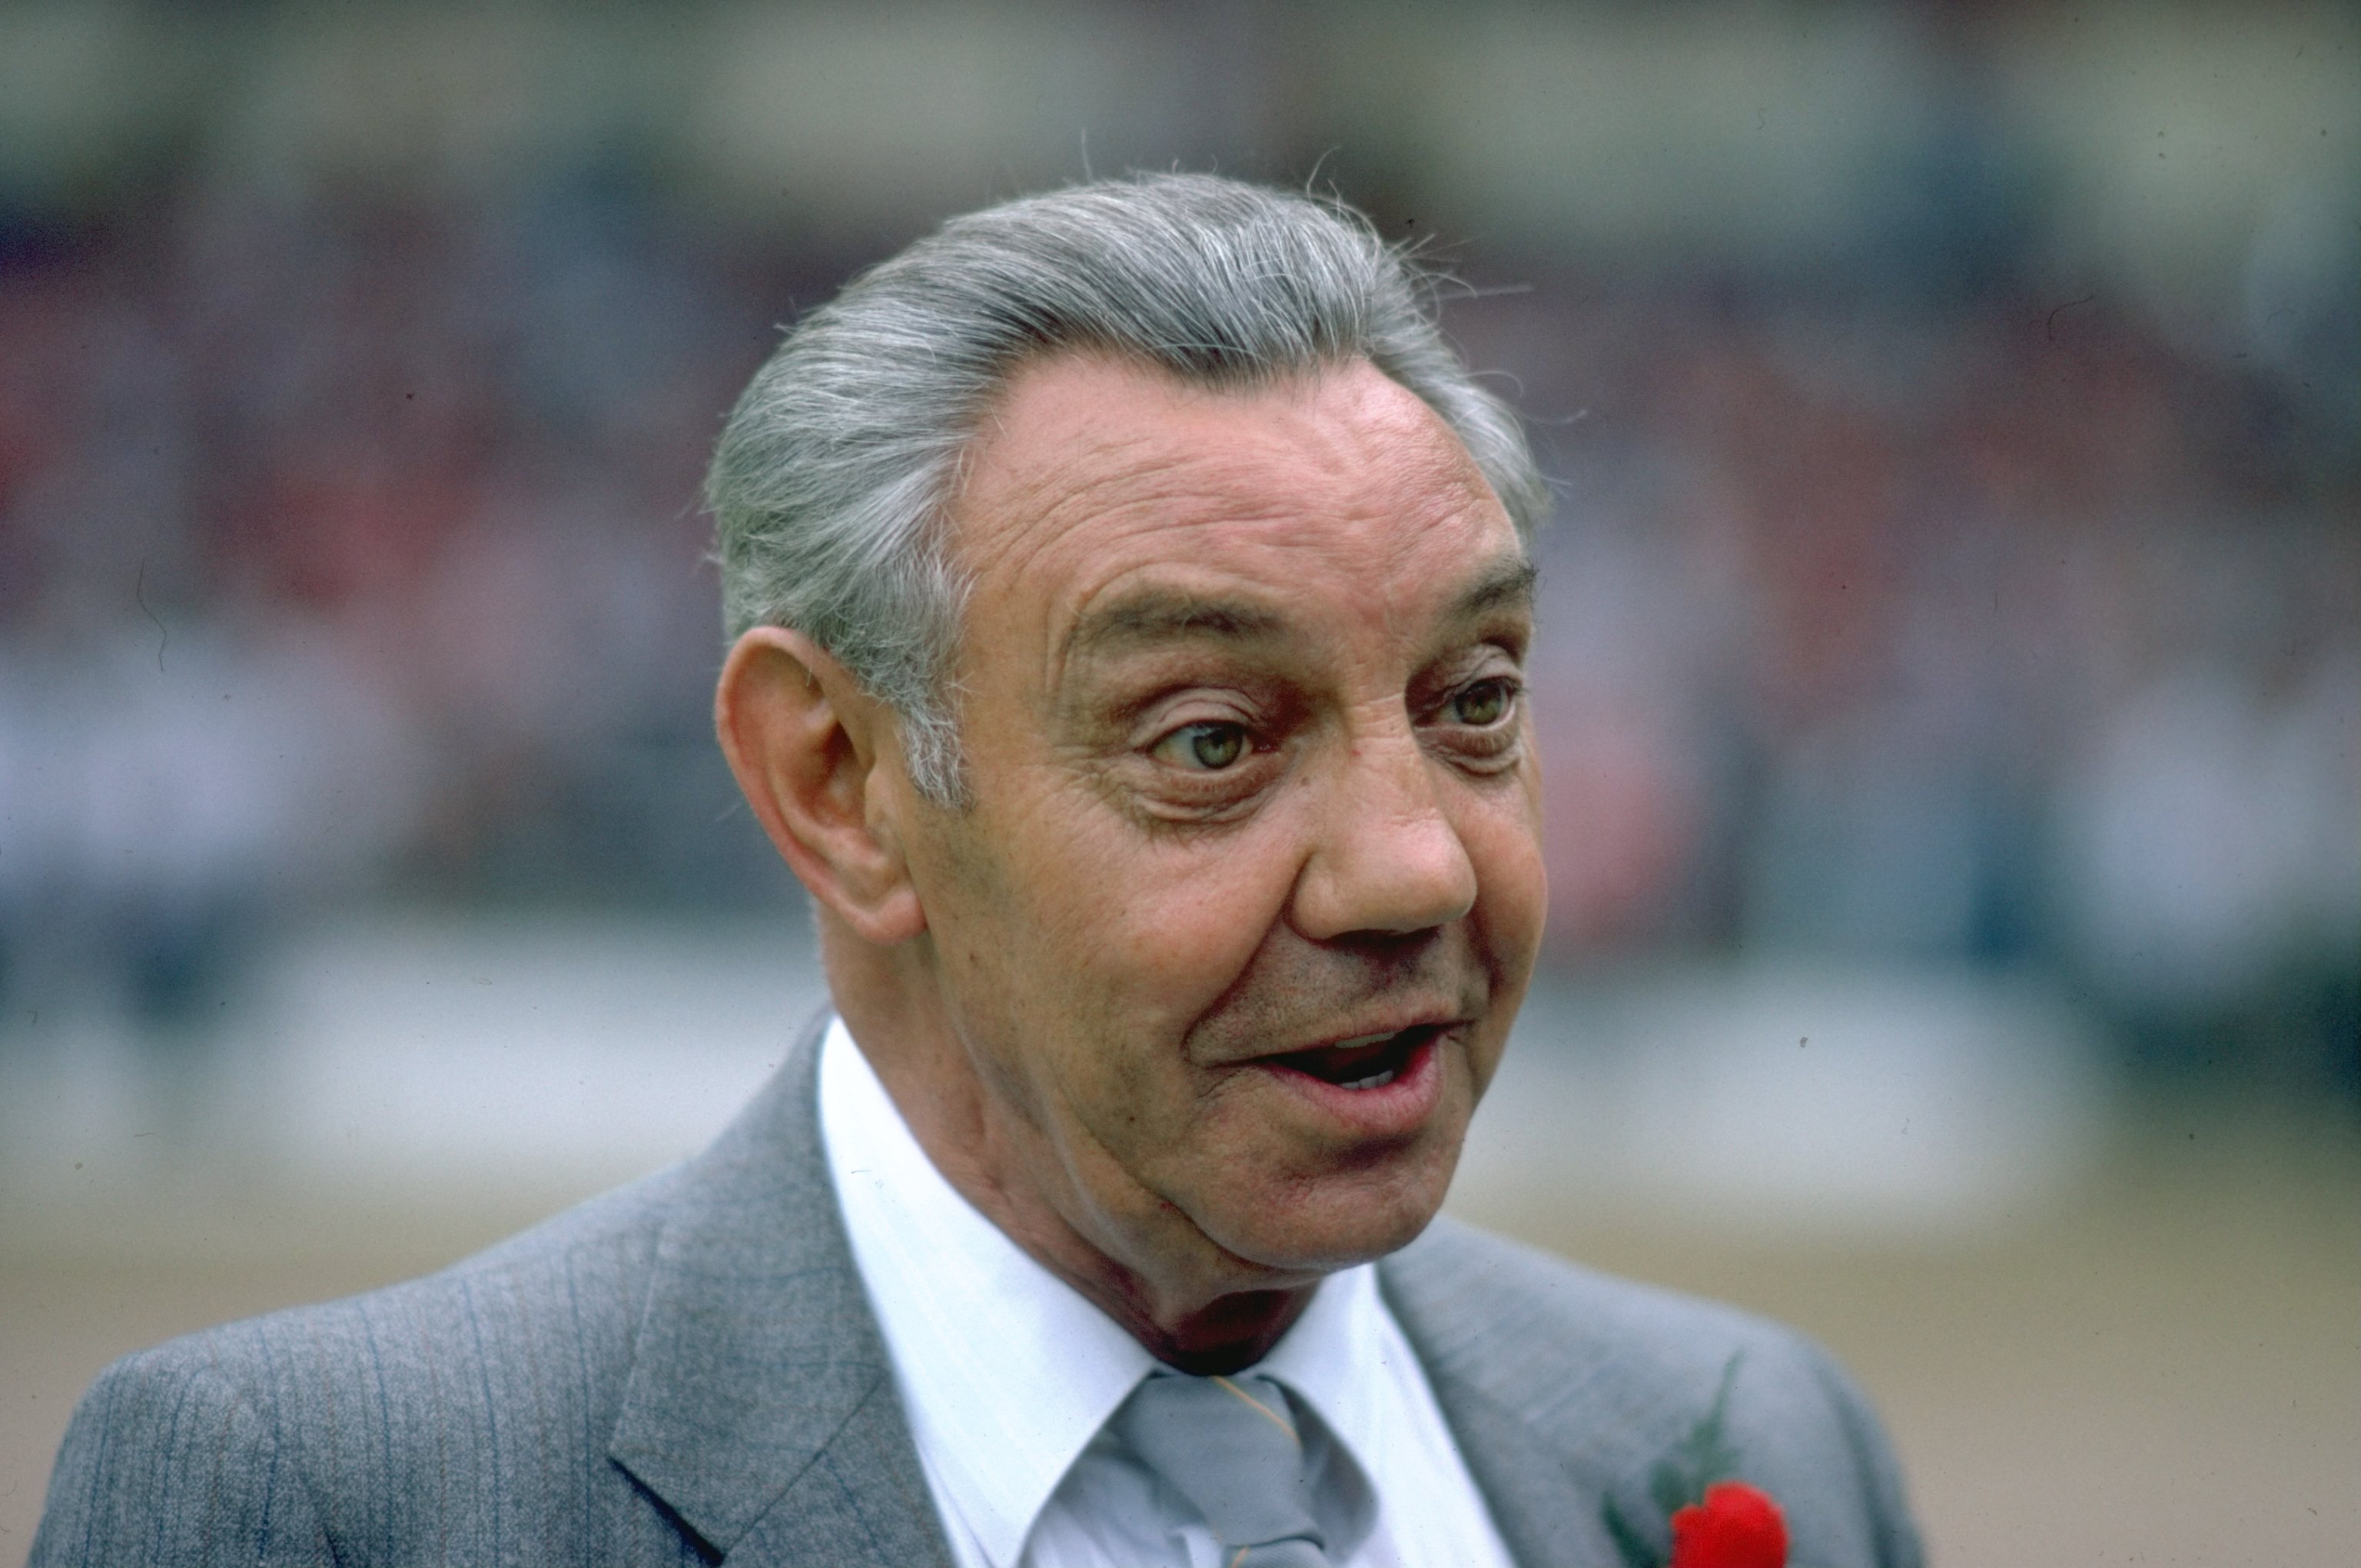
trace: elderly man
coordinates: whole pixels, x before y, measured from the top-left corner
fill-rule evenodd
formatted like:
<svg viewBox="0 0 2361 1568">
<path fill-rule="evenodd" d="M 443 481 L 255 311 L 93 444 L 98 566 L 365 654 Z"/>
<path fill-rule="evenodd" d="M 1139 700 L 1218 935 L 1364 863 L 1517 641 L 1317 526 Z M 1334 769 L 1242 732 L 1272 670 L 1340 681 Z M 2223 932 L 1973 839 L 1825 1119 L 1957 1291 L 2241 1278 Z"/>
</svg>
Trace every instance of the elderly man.
<svg viewBox="0 0 2361 1568">
<path fill-rule="evenodd" d="M 721 744 L 753 810 L 813 899 L 835 1012 L 810 1025 L 773 1083 L 706 1154 L 424 1281 L 197 1335 L 110 1369 L 76 1415 L 32 1555 L 36 1563 L 437 1562 L 1052 1565 L 1680 1564 L 1902 1564 L 1918 1555 L 1886 1446 L 1842 1374 L 1793 1334 L 1725 1310 L 1601 1278 L 1434 1220 L 1527 981 L 1543 915 L 1535 758 L 1523 685 L 1541 486 L 1511 416 L 1473 384 L 1439 337 L 1402 263 L 1351 215 L 1312 200 L 1205 177 L 1166 177 L 1070 189 L 961 218 L 864 276 L 796 327 L 730 417 L 708 480 L 732 632 L 715 705 Z"/>
</svg>

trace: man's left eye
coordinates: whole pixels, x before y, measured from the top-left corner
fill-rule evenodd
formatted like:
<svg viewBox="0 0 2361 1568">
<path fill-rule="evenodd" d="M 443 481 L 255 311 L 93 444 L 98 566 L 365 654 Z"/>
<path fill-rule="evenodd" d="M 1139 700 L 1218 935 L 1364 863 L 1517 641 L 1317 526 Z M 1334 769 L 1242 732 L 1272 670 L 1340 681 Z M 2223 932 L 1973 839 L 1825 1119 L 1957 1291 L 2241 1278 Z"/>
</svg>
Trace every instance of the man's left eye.
<svg viewBox="0 0 2361 1568">
<path fill-rule="evenodd" d="M 1517 696 L 1514 684 L 1504 678 L 1496 677 L 1477 682 L 1455 694 L 1446 706 L 1453 721 L 1476 728 L 1488 728 L 1498 724 L 1510 714 Z"/>
<path fill-rule="evenodd" d="M 1230 768 L 1250 750 L 1248 734 L 1241 725 L 1230 722 L 1211 721 L 1188 724 L 1161 738 L 1152 749 L 1152 754 L 1164 762 L 1194 771 L 1215 772 Z"/>
</svg>

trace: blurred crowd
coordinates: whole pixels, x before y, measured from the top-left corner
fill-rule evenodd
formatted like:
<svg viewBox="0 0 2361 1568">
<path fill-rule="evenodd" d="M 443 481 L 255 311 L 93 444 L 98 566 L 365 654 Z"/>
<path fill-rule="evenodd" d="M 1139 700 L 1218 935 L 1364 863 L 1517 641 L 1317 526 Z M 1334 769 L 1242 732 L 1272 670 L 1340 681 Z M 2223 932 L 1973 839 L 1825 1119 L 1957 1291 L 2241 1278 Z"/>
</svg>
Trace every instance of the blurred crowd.
<svg viewBox="0 0 2361 1568">
<path fill-rule="evenodd" d="M 0 991 L 36 995 L 103 977 L 159 1022 L 211 1010 L 243 944 L 287 915 L 391 888 L 464 897 L 510 894 L 732 896 L 772 886 L 711 830 L 727 786 L 702 722 L 719 633 L 695 487 L 718 415 L 757 361 L 786 298 L 771 277 L 744 277 L 590 180 L 520 205 L 181 192 L 97 233 L 14 235 L 0 280 Z"/>
<path fill-rule="evenodd" d="M 2070 987 L 2158 1071 L 2236 1064 L 2287 1082 L 2361 1084 L 2361 453 L 2288 381 L 2177 338 L 2128 305 L 1999 284 L 1929 301 L 1700 280 L 1628 283 L 1526 258 L 1509 290 L 1445 293 L 1446 325 L 1526 411 L 1559 491 L 1533 686 L 1545 730 L 1554 958 L 1572 964 L 1665 950 L 2033 969 Z M 199 1029 L 236 981 L 241 956 L 283 924 L 361 898 L 555 899 L 701 908 L 778 905 L 790 889 L 735 799 L 705 727 L 719 630 L 696 484 L 719 419 L 785 319 L 834 286 L 847 259 L 714 229 L 620 175 L 550 182 L 526 198 L 175 184 L 100 224 L 0 232 L 0 1004 L 16 1010 L 104 991 L 161 1031 Z"/>
<path fill-rule="evenodd" d="M 2008 287 L 1933 311 L 1699 296 L 1618 301 L 1571 285 L 1469 307 L 1521 375 L 1563 491 L 1549 546 L 1540 696 L 1547 764 L 1554 941 L 1564 957 L 1664 947 L 1826 959 L 2028 968 L 2065 985 L 2152 1070 L 2254 1072 L 2282 1084 L 2361 1080 L 2361 529 L 2345 433 L 2286 417 L 2272 382 L 2189 352 L 2096 300 L 2057 302 Z"/>
</svg>

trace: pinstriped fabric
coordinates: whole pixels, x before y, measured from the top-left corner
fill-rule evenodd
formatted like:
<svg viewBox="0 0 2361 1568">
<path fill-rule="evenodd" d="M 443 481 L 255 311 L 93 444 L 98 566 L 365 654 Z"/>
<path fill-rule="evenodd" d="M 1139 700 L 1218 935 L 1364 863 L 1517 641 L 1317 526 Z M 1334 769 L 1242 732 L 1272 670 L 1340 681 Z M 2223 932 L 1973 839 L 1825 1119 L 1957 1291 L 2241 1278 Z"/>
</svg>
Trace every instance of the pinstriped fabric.
<svg viewBox="0 0 2361 1568">
<path fill-rule="evenodd" d="M 822 1017 L 807 1030 L 780 1073 L 720 1139 L 694 1161 L 591 1202 L 444 1273 L 365 1296 L 229 1325 L 126 1358 L 104 1373 L 78 1408 L 60 1453 L 30 1559 L 33 1568 L 487 1564 L 823 1564 L 832 1568 L 950 1568 L 950 1558 L 840 1219 L 816 1128 L 815 1089 Z M 1732 1354 L 1746 1353 L 1728 1431 L 1786 1511 L 1796 1558 L 1834 1568 L 1914 1568 L 1918 1556 L 1891 1456 L 1865 1404 L 1825 1355 L 1784 1330 L 1709 1305 L 1590 1275 L 1443 1222 L 1379 1269 L 1382 1287 L 1513 1555 L 1529 1568 L 1618 1563 L 1598 1524 L 1602 1500 L 1642 1485 L 1647 1462 L 1692 1423 Z"/>
<path fill-rule="evenodd" d="M 699 1554 L 602 1455 L 629 1357 L 631 1277 L 647 1246 L 593 1223 L 556 1257 L 476 1266 L 370 1296 L 237 1324 L 127 1359 L 104 1374 L 81 1406 L 62 1449 L 31 1560 L 36 1564 L 694 1563 Z M 537 1314 L 485 1310 L 489 1292 L 532 1294 L 551 1264 L 603 1279 L 609 1321 L 586 1323 L 585 1354 L 620 1370 L 566 1388 L 550 1387 Z"/>
<path fill-rule="evenodd" d="M 311 1498 L 285 1464 L 283 1449 L 267 1418 L 246 1400 L 229 1380 L 200 1360 L 190 1363 L 173 1378 L 103 1381 L 85 1405 L 104 1435 L 95 1444 L 70 1445 L 51 1483 L 51 1513 L 59 1521 L 35 1541 L 34 1561 L 101 1562 L 305 1563 L 328 1562 L 325 1530 Z"/>
</svg>

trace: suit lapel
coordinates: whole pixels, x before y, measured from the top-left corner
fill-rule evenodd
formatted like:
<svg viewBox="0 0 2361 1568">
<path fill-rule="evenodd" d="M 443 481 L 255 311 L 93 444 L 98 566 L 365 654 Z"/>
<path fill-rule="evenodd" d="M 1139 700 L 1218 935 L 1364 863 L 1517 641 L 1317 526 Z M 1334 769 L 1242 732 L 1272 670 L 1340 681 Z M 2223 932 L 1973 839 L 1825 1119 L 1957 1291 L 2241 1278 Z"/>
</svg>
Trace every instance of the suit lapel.
<svg viewBox="0 0 2361 1568">
<path fill-rule="evenodd" d="M 842 1229 L 817 1126 L 817 1067 L 826 1013 L 806 1027 L 777 1075 L 718 1142 L 684 1168 L 659 1242 L 654 1274 L 609 1455 L 731 1564 L 818 1562 L 887 1568 L 950 1563 L 879 1335 Z"/>
<path fill-rule="evenodd" d="M 1644 1457 L 1618 1414 L 1599 1398 L 1598 1363 L 1563 1345 L 1530 1346 L 1522 1325 L 1505 1319 L 1495 1293 L 1488 1290 L 1480 1255 L 1466 1245 L 1453 1222 L 1438 1219 L 1421 1240 L 1378 1265 L 1383 1295 L 1417 1354 L 1456 1444 L 1515 1562 L 1522 1568 L 1619 1568 L 1622 1562 L 1600 1519 L 1603 1499 Z"/>
</svg>

